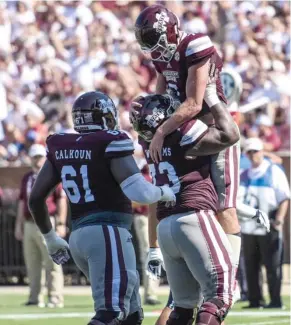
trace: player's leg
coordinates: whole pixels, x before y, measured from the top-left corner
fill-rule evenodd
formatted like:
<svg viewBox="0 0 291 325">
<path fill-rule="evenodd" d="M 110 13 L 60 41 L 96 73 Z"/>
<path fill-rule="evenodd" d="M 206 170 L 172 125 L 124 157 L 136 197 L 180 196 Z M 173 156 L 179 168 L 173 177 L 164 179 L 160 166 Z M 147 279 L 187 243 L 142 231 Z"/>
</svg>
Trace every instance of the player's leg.
<svg viewBox="0 0 291 325">
<path fill-rule="evenodd" d="M 190 214 L 179 218 L 172 229 L 172 233 L 175 234 L 175 240 L 178 244 L 178 248 L 191 271 L 193 277 L 198 281 L 201 288 L 204 300 L 197 313 L 196 324 L 199 325 L 205 324 L 218 325 L 222 323 L 232 303 L 233 292 L 232 287 L 232 267 L 231 256 L 232 250 L 226 235 L 217 221 L 212 211 L 201 211 L 199 212 Z M 175 304 L 176 299 L 174 295 Z"/>
<path fill-rule="evenodd" d="M 121 325 L 141 325 L 144 318 L 142 306 L 141 308 L 141 300 L 139 292 L 140 283 L 139 279 L 139 275 L 138 272 L 136 272 L 138 280 L 132 294 L 130 302 L 130 307 L 129 314 L 126 319 L 121 322 Z"/>
<path fill-rule="evenodd" d="M 171 290 L 169 294 L 168 300 L 165 307 L 163 309 L 160 315 L 155 324 L 156 325 L 165 325 L 169 317 L 171 312 L 173 311 L 174 307 L 174 302 Z"/>
<path fill-rule="evenodd" d="M 102 323 L 116 324 L 126 319 L 130 311 L 130 303 L 132 295 L 136 286 L 139 281 L 136 270 L 136 263 L 134 249 L 131 240 L 131 235 L 126 229 L 122 228 L 102 225 L 104 226 L 94 226 L 85 228 L 84 239 L 89 238 L 89 242 L 86 248 L 88 258 L 89 270 L 89 274 L 96 313 L 89 324 L 92 325 Z M 102 238 L 96 244 L 92 243 L 92 238 Z"/>
<path fill-rule="evenodd" d="M 175 233 L 175 225 L 177 222 L 177 216 L 172 216 L 165 219 L 160 222 L 158 228 L 158 239 L 163 255 L 168 280 L 173 296 L 175 302 L 173 311 L 172 310 L 166 323 L 168 325 L 189 325 L 193 323 L 194 319 L 194 309 L 199 303 L 201 299 L 200 288 L 199 284 L 193 276 L 182 256 L 182 253 L 177 242 L 177 237 Z M 166 309 L 163 316 L 166 317 L 168 309 Z M 164 321 L 161 318 L 160 321 Z"/>
<path fill-rule="evenodd" d="M 216 155 L 212 155 L 211 170 L 212 177 L 219 199 L 219 210 L 217 214 L 217 219 L 225 232 L 231 244 L 233 252 L 232 256 L 234 285 L 235 286 L 237 285 L 237 281 L 235 281 L 235 277 L 239 262 L 241 247 L 240 227 L 236 211 L 237 192 L 239 185 L 240 142 L 237 142 L 236 144 L 222 151 Z M 239 291 L 237 287 L 237 296 L 235 300 L 239 299 Z"/>
</svg>

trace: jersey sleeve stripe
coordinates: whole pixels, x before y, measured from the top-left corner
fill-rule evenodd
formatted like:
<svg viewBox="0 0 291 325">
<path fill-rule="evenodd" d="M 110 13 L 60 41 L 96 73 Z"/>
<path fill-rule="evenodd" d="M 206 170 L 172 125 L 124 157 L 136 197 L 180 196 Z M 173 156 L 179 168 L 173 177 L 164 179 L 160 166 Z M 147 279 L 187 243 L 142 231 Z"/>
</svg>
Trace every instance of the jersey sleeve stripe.
<svg viewBox="0 0 291 325">
<path fill-rule="evenodd" d="M 203 37 L 193 40 L 188 44 L 186 51 L 186 57 L 202 51 L 206 49 L 210 48 L 214 45 L 208 36 L 203 36 Z"/>
<path fill-rule="evenodd" d="M 112 141 L 107 147 L 105 151 L 106 152 L 110 152 L 127 151 L 134 150 L 134 146 L 132 141 L 129 139 L 125 140 L 117 141 Z"/>
<path fill-rule="evenodd" d="M 182 138 L 180 142 L 180 146 L 184 146 L 195 142 L 196 141 L 207 131 L 208 127 L 208 126 L 199 120 L 198 119 L 195 123 L 189 130 Z"/>
</svg>

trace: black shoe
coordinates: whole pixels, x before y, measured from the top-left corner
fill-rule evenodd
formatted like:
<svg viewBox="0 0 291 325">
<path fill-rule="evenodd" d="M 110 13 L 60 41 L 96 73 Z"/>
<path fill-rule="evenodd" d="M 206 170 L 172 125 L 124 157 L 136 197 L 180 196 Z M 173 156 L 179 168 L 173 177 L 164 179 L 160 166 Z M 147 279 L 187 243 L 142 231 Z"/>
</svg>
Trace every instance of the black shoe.
<svg viewBox="0 0 291 325">
<path fill-rule="evenodd" d="M 29 301 L 27 302 L 22 305 L 27 306 L 33 306 L 41 308 L 44 308 L 45 306 L 45 304 L 43 303 L 33 302 Z"/>
<path fill-rule="evenodd" d="M 286 309 L 286 306 L 285 306 L 280 303 L 276 304 L 274 303 L 270 303 L 263 308 L 268 309 L 282 309 L 282 310 Z"/>
<path fill-rule="evenodd" d="M 261 309 L 265 306 L 264 305 L 260 304 L 250 304 L 247 306 L 243 306 L 242 309 Z"/>
<path fill-rule="evenodd" d="M 158 300 L 154 298 L 148 297 L 150 298 L 146 298 L 144 304 L 146 305 L 150 305 L 152 306 L 161 304 L 161 301 Z"/>
</svg>

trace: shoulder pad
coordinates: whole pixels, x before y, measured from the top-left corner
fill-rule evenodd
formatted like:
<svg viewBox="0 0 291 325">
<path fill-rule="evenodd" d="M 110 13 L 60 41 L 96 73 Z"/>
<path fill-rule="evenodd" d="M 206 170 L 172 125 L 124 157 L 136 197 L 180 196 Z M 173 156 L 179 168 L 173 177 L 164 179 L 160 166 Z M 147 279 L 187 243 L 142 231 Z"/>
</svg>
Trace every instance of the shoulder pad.
<svg viewBox="0 0 291 325">
<path fill-rule="evenodd" d="M 185 52 L 186 57 L 193 55 L 197 55 L 197 53 L 201 52 L 213 47 L 213 44 L 209 37 L 207 35 L 199 33 L 191 35 L 192 37 L 189 38 L 188 44 L 186 48 L 186 54 Z"/>
<path fill-rule="evenodd" d="M 105 149 L 105 156 L 110 157 L 115 157 L 133 154 L 134 150 L 134 146 L 133 142 L 125 132 L 121 131 L 113 131 L 109 130 L 111 131 L 106 131 L 109 135 L 108 139 L 108 143 Z"/>
<path fill-rule="evenodd" d="M 180 142 L 180 146 L 184 146 L 189 144 L 193 144 L 197 141 L 207 132 L 208 128 L 208 126 L 201 121 L 196 119 L 188 122 L 183 125 L 180 129 L 180 130 L 182 137 Z"/>
</svg>

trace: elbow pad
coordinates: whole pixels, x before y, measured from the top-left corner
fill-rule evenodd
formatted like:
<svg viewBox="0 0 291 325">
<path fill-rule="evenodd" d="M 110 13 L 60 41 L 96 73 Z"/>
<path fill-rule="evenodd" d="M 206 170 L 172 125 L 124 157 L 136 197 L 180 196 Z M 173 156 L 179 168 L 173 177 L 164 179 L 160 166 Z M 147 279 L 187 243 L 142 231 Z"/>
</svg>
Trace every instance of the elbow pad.
<svg viewBox="0 0 291 325">
<path fill-rule="evenodd" d="M 252 218 L 256 215 L 257 211 L 258 210 L 254 208 L 241 202 L 237 202 L 237 206 L 236 207 L 237 213 L 239 216 L 240 217 L 248 218 Z"/>
<path fill-rule="evenodd" d="M 129 177 L 122 182 L 120 186 L 123 192 L 130 200 L 143 204 L 150 204 L 154 203 L 158 201 L 162 198 L 162 192 L 161 188 L 154 185 L 149 182 L 143 177 L 141 173 L 137 173 Z"/>
</svg>

